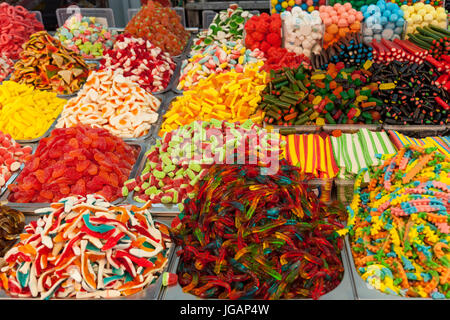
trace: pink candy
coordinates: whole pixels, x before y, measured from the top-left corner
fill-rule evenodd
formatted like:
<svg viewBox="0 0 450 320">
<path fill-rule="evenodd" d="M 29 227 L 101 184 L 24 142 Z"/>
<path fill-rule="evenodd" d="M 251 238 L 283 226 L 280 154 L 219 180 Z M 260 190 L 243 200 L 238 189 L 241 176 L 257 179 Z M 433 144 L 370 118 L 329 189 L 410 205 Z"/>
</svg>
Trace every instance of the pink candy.
<svg viewBox="0 0 450 320">
<path fill-rule="evenodd" d="M 6 183 L 11 177 L 13 173 L 17 171 L 20 167 L 22 163 L 26 162 L 29 158 L 31 154 L 32 148 L 28 146 L 23 147 L 15 141 L 12 138 L 9 134 L 5 134 L 0 131 L 0 187 L 3 187 Z"/>
<path fill-rule="evenodd" d="M 1 82 L 6 79 L 11 72 L 14 64 L 12 60 L 8 58 L 3 54 L 4 55 L 0 56 L 0 82 Z"/>
</svg>

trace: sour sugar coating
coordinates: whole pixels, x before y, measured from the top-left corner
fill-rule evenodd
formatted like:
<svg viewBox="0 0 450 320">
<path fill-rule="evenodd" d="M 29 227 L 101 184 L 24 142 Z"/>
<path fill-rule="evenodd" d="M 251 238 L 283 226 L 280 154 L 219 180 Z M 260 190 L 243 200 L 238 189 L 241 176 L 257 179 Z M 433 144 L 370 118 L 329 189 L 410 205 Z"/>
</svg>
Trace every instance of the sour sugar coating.
<svg viewBox="0 0 450 320">
<path fill-rule="evenodd" d="M 136 83 L 125 77 L 119 71 L 108 68 L 103 70 L 91 72 L 86 83 L 76 97 L 69 100 L 65 106 L 56 124 L 56 128 L 62 128 L 73 127 L 80 123 L 102 128 L 106 129 L 114 135 L 123 138 L 138 138 L 147 135 L 158 118 L 158 112 L 161 102 L 155 97 L 146 91 Z"/>
<path fill-rule="evenodd" d="M 63 46 L 60 41 L 53 37 L 45 31 L 41 31 L 33 34 L 30 38 L 24 45 L 24 49 L 20 55 L 20 59 L 14 66 L 14 72 L 10 79 L 19 83 L 31 85 L 40 90 L 46 90 L 62 94 L 72 94 L 78 91 L 84 83 L 88 76 L 90 67 L 85 63 L 81 56 Z"/>
<path fill-rule="evenodd" d="M 181 71 L 177 88 L 179 90 L 188 90 L 199 83 L 200 79 L 205 79 L 212 74 L 218 74 L 233 70 L 239 73 L 243 72 L 246 65 L 259 62 L 264 61 L 264 53 L 256 47 L 254 50 L 248 49 L 244 46 L 243 40 L 238 40 L 234 42 L 230 41 L 223 45 L 215 43 L 208 46 L 187 60 L 184 60 L 181 66 Z"/>
<path fill-rule="evenodd" d="M 435 7 L 429 4 L 424 4 L 423 2 L 419 2 L 412 5 L 401 5 L 401 8 L 404 13 L 404 18 L 407 24 L 406 34 L 413 34 L 418 32 L 417 28 L 423 28 L 430 25 L 430 24 L 434 24 L 441 28 L 447 30 L 447 15 L 446 11 L 444 7 Z"/>
<path fill-rule="evenodd" d="M 180 18 L 172 8 L 168 7 L 163 7 L 159 2 L 153 1 L 148 1 L 141 9 L 128 23 L 125 29 L 125 31 L 136 37 L 147 39 L 154 45 L 160 48 L 165 52 L 167 52 L 172 56 L 176 56 L 181 54 L 186 46 L 189 39 L 189 32 L 186 31 L 181 23 Z"/>
<path fill-rule="evenodd" d="M 280 148 L 283 144 L 280 137 L 277 133 L 270 133 L 248 120 L 242 123 L 236 122 L 232 123 L 212 119 L 208 121 L 194 121 L 173 131 L 167 132 L 146 152 L 146 161 L 145 166 L 139 176 L 124 183 L 123 194 L 125 196 L 134 191 L 133 200 L 140 202 L 153 201 L 151 203 L 180 204 L 187 198 L 194 198 L 197 185 L 205 177 L 208 168 L 215 163 L 235 163 L 236 159 L 230 156 L 230 153 L 239 148 L 250 148 L 255 152 L 255 160 L 264 162 L 277 161 L 281 152 Z M 252 146 L 250 147 L 250 142 L 246 142 L 246 138 L 251 139 L 256 138 L 260 140 L 252 140 Z M 273 153 L 274 159 L 270 158 Z"/>
<path fill-rule="evenodd" d="M 0 32 L 1 36 L 0 39 L 0 53 L 5 55 L 11 59 L 18 59 L 19 55 L 22 50 L 22 46 L 29 38 L 33 33 L 44 30 L 43 24 L 37 20 L 35 14 L 30 12 L 21 6 L 12 6 L 5 2 L 0 3 Z"/>
<path fill-rule="evenodd" d="M 263 67 L 260 69 L 270 73 L 270 70 L 278 71 L 288 67 L 290 69 L 299 67 L 301 65 L 305 66 L 310 65 L 310 59 L 303 54 L 298 54 L 289 51 L 285 48 L 279 48 L 271 47 L 268 51 L 264 56 L 265 59 Z"/>
<path fill-rule="evenodd" d="M 254 165 L 216 165 L 209 170 L 207 178 L 201 185 L 196 199 L 187 199 L 184 204 L 185 208 L 178 218 L 174 220 L 171 231 L 174 242 L 182 248 L 176 253 L 181 257 L 177 270 L 178 280 L 184 292 L 203 298 L 236 299 L 277 299 L 310 298 L 317 299 L 322 295 L 334 289 L 342 280 L 344 269 L 339 255 L 343 245 L 343 239 L 338 237 L 336 231 L 343 225 L 338 222 L 338 212 L 333 209 L 328 210 L 317 198 L 314 193 L 307 191 L 305 186 L 300 180 L 300 172 L 282 160 L 278 171 L 272 175 L 264 174 L 266 167 Z"/>
<path fill-rule="evenodd" d="M 127 78 L 137 83 L 143 88 L 149 92 L 156 92 L 161 91 L 167 88 L 177 65 L 172 59 L 169 53 L 165 52 L 147 40 L 140 38 L 136 38 L 129 34 L 120 34 L 117 38 L 113 48 L 105 52 L 105 56 L 101 63 L 100 69 L 111 69 L 120 71 Z"/>
<path fill-rule="evenodd" d="M 20 235 L 20 241 L 4 255 L 7 265 L 0 269 L 0 286 L 11 296 L 19 298 L 39 298 L 47 300 L 53 298 L 114 298 L 136 294 L 154 282 L 164 270 L 168 262 L 167 253 L 172 244 L 166 226 L 153 220 L 148 210 L 149 204 L 141 208 L 128 205 L 114 206 L 99 195 L 88 195 L 84 197 L 67 197 L 44 208 L 38 209 L 35 213 L 43 216 L 25 227 L 25 232 Z"/>
<path fill-rule="evenodd" d="M 9 76 L 13 69 L 13 65 L 14 65 L 13 61 L 10 59 L 4 54 L 3 53 L 0 57 L 0 82 L 1 82 L 7 78 Z"/>
<path fill-rule="evenodd" d="M 85 196 L 92 193 L 97 193 L 103 196 L 109 201 L 113 201 L 120 197 L 123 184 L 129 178 L 132 167 L 135 163 L 138 154 L 138 150 L 127 144 L 120 138 L 114 136 L 102 128 L 93 128 L 88 125 L 78 125 L 74 127 L 61 129 L 54 129 L 49 137 L 41 139 L 35 152 L 14 183 L 7 186 L 11 192 L 8 198 L 9 202 L 28 203 L 48 203 L 72 195 L 80 195 Z"/>
<path fill-rule="evenodd" d="M 0 188 L 4 187 L 14 173 L 20 169 L 20 166 L 31 158 L 32 146 L 22 146 L 13 139 L 9 134 L 5 134 L 0 131 Z"/>
<path fill-rule="evenodd" d="M 14 245 L 18 237 L 22 232 L 25 225 L 25 218 L 24 214 L 20 211 L 1 205 L 0 208 L 0 257 L 3 257 L 6 252 Z M 7 263 L 0 258 L 0 269 Z"/>
<path fill-rule="evenodd" d="M 383 155 L 384 163 L 369 170 L 371 178 L 367 188 L 360 187 L 366 170 L 361 171 L 356 178 L 353 201 L 347 208 L 348 214 L 347 227 L 339 231 L 340 235 L 349 232 L 354 261 L 358 272 L 367 283 L 384 293 L 408 297 L 417 297 L 439 299 L 450 298 L 450 246 L 450 215 L 450 159 L 438 152 L 435 147 L 425 148 L 414 145 L 409 145 L 392 155 Z"/>
<path fill-rule="evenodd" d="M 262 119 L 261 112 L 256 110 L 258 104 L 261 99 L 260 93 L 264 88 L 269 79 L 266 72 L 259 70 L 263 62 L 246 65 L 242 73 L 234 70 L 219 74 L 211 74 L 207 79 L 201 79 L 197 85 L 186 91 L 180 96 L 173 100 L 168 110 L 165 114 L 159 135 L 161 136 L 166 132 L 174 130 L 181 126 L 188 124 L 196 120 L 203 120 L 208 121 L 212 119 L 231 121 L 243 121 L 250 119 L 256 123 L 260 123 Z"/>
<path fill-rule="evenodd" d="M 0 86 L 0 130 L 11 135 L 15 140 L 28 140 L 38 138 L 44 135 L 54 122 L 62 110 L 66 100 L 58 98 L 56 93 L 44 91 L 36 89 L 30 84 L 20 84 L 14 81 L 4 81 Z"/>
</svg>

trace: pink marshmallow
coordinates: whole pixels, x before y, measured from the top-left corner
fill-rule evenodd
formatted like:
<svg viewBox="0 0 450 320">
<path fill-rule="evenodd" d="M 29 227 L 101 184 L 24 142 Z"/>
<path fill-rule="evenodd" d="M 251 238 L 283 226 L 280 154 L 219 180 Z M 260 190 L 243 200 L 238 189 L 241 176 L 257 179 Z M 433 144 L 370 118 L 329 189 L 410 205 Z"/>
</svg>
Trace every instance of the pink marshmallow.
<svg viewBox="0 0 450 320">
<path fill-rule="evenodd" d="M 358 11 L 356 15 L 356 19 L 359 21 L 362 21 L 364 17 L 363 16 L 362 12 Z"/>
<path fill-rule="evenodd" d="M 347 21 L 349 25 L 353 24 L 354 23 L 356 18 L 355 17 L 354 15 L 348 15 L 347 17 Z"/>
<path fill-rule="evenodd" d="M 343 6 L 342 6 L 338 8 L 337 11 L 339 15 L 343 15 L 342 14 L 347 12 L 346 8 Z"/>
<path fill-rule="evenodd" d="M 337 10 L 338 9 L 343 6 L 339 3 L 335 3 L 333 7 Z"/>
<path fill-rule="evenodd" d="M 323 21 L 323 19 L 327 19 L 327 18 L 329 19 L 330 17 L 328 13 L 326 12 L 322 12 L 320 13 L 320 17 Z"/>
<path fill-rule="evenodd" d="M 326 7 L 324 6 L 319 6 L 319 12 L 321 13 L 326 12 Z M 297 4 L 297 0 L 296 0 L 296 4 Z M 301 0 L 300 1 L 301 3 Z"/>
<path fill-rule="evenodd" d="M 338 24 L 337 22 L 338 27 L 343 28 L 344 28 L 348 26 L 347 20 L 345 19 L 339 19 Z"/>
<path fill-rule="evenodd" d="M 326 19 L 322 19 L 323 22 L 325 26 L 331 25 L 332 23 L 332 19 L 328 18 L 324 18 Z"/>
<path fill-rule="evenodd" d="M 332 16 L 336 16 L 337 14 L 337 12 L 332 8 L 331 8 L 328 10 L 327 11 L 330 17 Z"/>
<path fill-rule="evenodd" d="M 337 24 L 339 20 L 339 17 L 335 15 L 336 16 L 332 16 L 331 19 L 332 23 Z"/>
<path fill-rule="evenodd" d="M 347 10 L 347 11 L 351 9 L 352 9 L 352 4 L 348 2 L 347 2 L 343 5 Z"/>
<path fill-rule="evenodd" d="M 313 0 L 307 0 L 306 3 L 308 6 L 312 6 L 313 4 Z"/>
<path fill-rule="evenodd" d="M 351 9 L 347 12 L 351 15 L 356 15 L 357 11 L 357 10 L 353 8 Z"/>
<path fill-rule="evenodd" d="M 295 4 L 300 5 L 302 4 L 302 0 L 295 0 Z"/>
</svg>

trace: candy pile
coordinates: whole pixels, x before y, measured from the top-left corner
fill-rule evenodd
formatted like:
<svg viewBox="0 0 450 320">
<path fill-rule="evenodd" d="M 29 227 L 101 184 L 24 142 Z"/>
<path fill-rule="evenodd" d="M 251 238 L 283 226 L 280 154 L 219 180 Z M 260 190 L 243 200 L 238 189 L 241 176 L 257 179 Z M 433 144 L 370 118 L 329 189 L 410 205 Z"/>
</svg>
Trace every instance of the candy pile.
<svg viewBox="0 0 450 320">
<path fill-rule="evenodd" d="M 155 47 L 150 41 L 142 39 L 135 38 L 129 34 L 122 34 L 117 37 L 113 50 L 107 50 L 101 64 L 100 69 L 111 68 L 115 70 L 120 70 L 124 76 L 137 83 L 143 88 L 149 92 L 156 92 L 166 89 L 168 85 L 176 67 L 175 63 L 167 52 L 163 52 L 159 47 Z"/>
<path fill-rule="evenodd" d="M 18 59 L 19 55 L 22 50 L 22 46 L 29 38 L 31 34 L 39 31 L 44 30 L 44 26 L 36 18 L 35 14 L 30 12 L 21 6 L 12 6 L 5 2 L 0 3 L 0 54 L 12 59 Z"/>
<path fill-rule="evenodd" d="M 359 33 L 349 33 L 338 41 L 327 48 L 322 50 L 319 54 L 314 54 L 311 58 L 312 66 L 316 69 L 321 68 L 326 69 L 329 63 L 335 63 L 343 62 L 346 68 L 347 67 L 359 66 L 368 60 L 372 60 L 372 48 L 364 44 Z"/>
<path fill-rule="evenodd" d="M 32 85 L 22 84 L 12 81 L 4 81 L 0 86 L 0 131 L 10 134 L 15 140 L 28 140 L 38 138 L 44 135 L 62 111 L 63 106 L 66 101 L 63 99 L 57 98 L 56 93 L 38 90 L 34 89 Z"/>
<path fill-rule="evenodd" d="M 450 159 L 450 136 L 444 136 L 446 137 L 438 136 L 434 136 L 430 137 L 430 136 L 423 138 L 415 138 L 408 135 L 408 136 L 394 130 L 389 130 L 389 135 L 394 145 L 399 149 L 412 144 L 425 148 L 432 147 L 436 147 L 437 151 L 441 153 Z"/>
<path fill-rule="evenodd" d="M 406 33 L 415 33 L 417 27 L 424 27 L 429 25 L 432 23 L 436 25 L 441 28 L 447 29 L 447 15 L 443 7 L 439 7 L 435 8 L 429 4 L 425 4 L 421 2 L 418 2 L 411 6 L 404 5 L 400 6 L 404 13 L 404 18 L 407 23 Z"/>
<path fill-rule="evenodd" d="M 373 96 L 378 100 L 382 102 L 381 107 L 376 109 L 380 112 L 382 121 L 387 124 L 448 124 L 450 119 L 449 112 L 450 95 L 447 91 L 433 84 L 433 82 L 440 76 L 434 65 L 429 62 L 432 56 L 427 56 L 423 64 L 411 64 L 408 62 L 399 62 L 395 61 L 386 65 L 382 64 L 374 63 L 369 70 L 372 74 L 371 80 L 379 84 L 378 89 Z"/>
<path fill-rule="evenodd" d="M 382 39 L 391 40 L 402 38 L 403 28 L 406 21 L 403 19 L 404 13 L 397 4 L 383 0 L 378 0 L 376 4 L 366 5 L 360 7 L 364 17 L 364 25 L 363 32 L 365 44 L 369 44 L 374 39 L 378 41 Z"/>
<path fill-rule="evenodd" d="M 269 15 L 267 13 L 263 13 L 258 16 L 252 16 L 245 24 L 244 29 L 246 33 L 245 38 L 245 46 L 253 51 L 257 48 L 266 53 L 271 47 L 277 48 L 281 47 L 281 26 L 282 22 L 279 14 Z"/>
<path fill-rule="evenodd" d="M 319 11 L 315 10 L 310 13 L 310 14 L 300 9 L 300 7 L 294 7 L 291 12 L 287 11 L 282 13 L 281 17 L 282 17 L 284 24 L 283 30 L 284 34 L 284 47 L 290 51 L 294 52 L 297 54 L 303 54 L 309 58 L 310 58 L 312 53 L 319 53 L 321 49 L 324 29 Z"/>
<path fill-rule="evenodd" d="M 0 187 L 4 187 L 6 183 L 10 179 L 13 173 L 18 171 L 22 163 L 27 162 L 31 157 L 32 146 L 26 146 L 22 147 L 20 144 L 13 140 L 9 134 L 0 133 Z"/>
<path fill-rule="evenodd" d="M 145 202 L 150 199 L 152 203 L 182 203 L 185 198 L 191 198 L 195 196 L 194 188 L 205 176 L 209 167 L 214 163 L 235 163 L 235 159 L 228 154 L 241 146 L 250 147 L 250 143 L 246 143 L 246 137 L 259 137 L 259 142 L 251 147 L 253 152 L 259 153 L 259 161 L 266 161 L 271 159 L 265 159 L 269 153 L 280 154 L 280 138 L 278 134 L 270 134 L 249 120 L 241 124 L 237 122 L 233 123 L 213 119 L 209 121 L 195 121 L 174 131 L 165 133 L 161 140 L 157 140 L 150 150 L 146 152 L 146 163 L 141 175 L 135 179 L 127 181 L 123 189 L 123 195 L 127 196 L 129 192 L 134 191 L 134 200 L 138 202 Z M 275 157 L 274 161 L 278 161 L 279 157 Z"/>
<path fill-rule="evenodd" d="M 338 211 L 326 209 L 312 192 L 308 192 L 299 179 L 300 174 L 296 168 L 288 165 L 282 160 L 280 169 L 273 175 L 265 175 L 260 172 L 265 168 L 252 165 L 213 166 L 201 186 L 195 201 L 190 199 L 185 201 L 185 209 L 172 224 L 173 239 L 182 249 L 176 253 L 181 257 L 177 272 L 179 282 L 185 292 L 204 298 L 235 299 L 279 299 L 310 298 L 317 299 L 322 295 L 334 289 L 342 280 L 344 269 L 339 255 L 343 245 L 343 240 L 337 236 L 336 231 L 341 225 L 338 221 Z"/>
<path fill-rule="evenodd" d="M 65 106 L 61 115 L 56 124 L 56 128 L 66 128 L 75 126 L 80 123 L 103 128 L 107 130 L 114 135 L 124 138 L 137 138 L 148 134 L 152 126 L 158 119 L 158 110 L 161 103 L 158 99 L 147 92 L 137 84 L 124 77 L 119 73 L 109 69 L 91 72 L 86 83 L 77 96 L 69 100 Z"/>
<path fill-rule="evenodd" d="M 24 46 L 24 50 L 21 52 L 20 59 L 15 65 L 11 80 L 14 81 L 31 85 L 40 90 L 50 90 L 59 94 L 71 94 L 78 91 L 87 78 L 89 71 L 89 67 L 78 54 L 65 48 L 60 41 L 55 39 L 45 31 L 32 34 L 29 41 Z"/>
<path fill-rule="evenodd" d="M 310 60 L 303 54 L 298 55 L 293 52 L 288 51 L 286 48 L 270 48 L 266 54 L 264 55 L 265 59 L 264 64 L 260 69 L 269 72 L 272 70 L 277 71 L 286 68 L 290 69 L 299 67 L 301 65 L 305 65 L 305 66 L 310 64 Z"/>
<path fill-rule="evenodd" d="M 180 18 L 172 8 L 168 7 L 163 7 L 160 3 L 153 1 L 148 1 L 134 17 L 130 20 L 125 29 L 125 31 L 139 38 L 147 39 L 154 45 L 173 56 L 180 55 L 186 46 L 189 38 L 189 33 L 184 28 L 180 21 Z"/>
<path fill-rule="evenodd" d="M 450 31 L 447 30 L 447 28 L 444 29 L 434 25 L 430 25 L 422 28 L 418 27 L 416 29 L 417 34 L 408 34 L 409 40 L 418 46 L 422 48 L 427 50 L 432 56 L 438 58 L 444 54 L 448 55 L 450 51 Z"/>
<path fill-rule="evenodd" d="M 225 44 L 229 41 L 236 41 L 243 38 L 244 27 L 246 22 L 252 15 L 247 11 L 245 11 L 236 4 L 230 4 L 227 10 L 220 11 L 210 25 L 208 30 L 198 33 L 192 44 L 191 51 L 191 55 L 193 55 L 198 51 L 202 50 L 206 47 L 216 42 L 221 45 Z"/>
<path fill-rule="evenodd" d="M 113 201 L 120 197 L 123 184 L 129 177 L 132 168 L 137 158 L 138 150 L 128 145 L 102 128 L 93 128 L 89 126 L 80 125 L 75 127 L 64 129 L 54 129 L 50 137 L 41 139 L 35 152 L 24 168 L 14 184 L 8 186 L 11 193 L 7 199 L 12 202 L 23 203 L 46 203 L 59 200 L 70 195 L 83 195 L 97 193 L 103 196 L 109 201 Z"/>
<path fill-rule="evenodd" d="M 113 298 L 132 295 L 139 292 L 158 278 L 167 264 L 168 251 L 172 244 L 166 226 L 154 221 L 147 209 L 127 206 L 114 206 L 96 194 L 85 197 L 68 197 L 45 208 L 39 209 L 35 213 L 46 214 L 38 220 L 26 225 L 24 233 L 20 235 L 20 242 L 6 253 L 5 258 L 8 265 L 0 269 L 0 286 L 13 297 L 39 297 L 46 300 L 52 298 Z"/>
<path fill-rule="evenodd" d="M 237 40 L 235 43 L 230 41 L 223 45 L 216 44 L 212 44 L 206 47 L 187 60 L 183 61 L 181 67 L 181 71 L 177 88 L 179 90 L 188 90 L 197 84 L 202 79 L 206 79 L 209 75 L 214 74 L 222 73 L 230 70 L 234 70 L 239 73 L 243 71 L 244 67 L 248 64 L 262 61 L 264 57 L 264 53 L 257 48 L 253 51 L 245 47 L 242 40 Z"/>
<path fill-rule="evenodd" d="M 360 11 L 356 11 L 348 1 L 343 5 L 337 3 L 332 6 L 319 6 L 320 18 L 321 18 L 325 27 L 325 32 L 323 38 L 323 48 L 326 49 L 330 45 L 336 42 L 341 38 L 345 36 L 350 32 L 359 32 L 361 28 L 361 23 L 364 17 Z"/>
<path fill-rule="evenodd" d="M 318 7 L 326 5 L 326 0 L 287 0 L 289 1 L 283 0 L 271 0 L 272 14 L 284 12 L 288 12 L 294 10 L 297 6 L 305 11 L 311 12 L 314 10 L 320 8 Z"/>
<path fill-rule="evenodd" d="M 6 252 L 15 244 L 20 233 L 22 232 L 25 225 L 25 217 L 22 212 L 8 207 L 1 204 L 0 209 L 0 257 L 3 257 Z M 3 267 L 0 260 L 0 268 Z"/>
<path fill-rule="evenodd" d="M 240 74 L 234 70 L 224 73 L 211 75 L 206 79 L 201 79 L 197 85 L 186 91 L 172 102 L 168 110 L 165 114 L 161 129 L 160 134 L 174 130 L 195 120 L 205 120 L 216 119 L 230 121 L 243 121 L 250 119 L 257 123 L 261 122 L 262 118 L 261 114 L 256 110 L 261 98 L 260 94 L 264 88 L 269 79 L 266 72 L 258 70 L 264 62 L 260 62 L 247 65 Z"/>
<path fill-rule="evenodd" d="M 360 9 L 364 6 L 368 6 L 372 4 L 376 4 L 377 2 L 377 0 L 328 0 L 328 5 L 334 5 L 337 3 L 339 3 L 343 5 L 348 2 L 349 3 L 351 4 L 353 8 L 359 11 L 363 11 Z"/>
<path fill-rule="evenodd" d="M 391 41 L 383 39 L 379 42 L 374 39 L 370 44 L 373 49 L 374 62 L 379 63 L 389 63 L 395 60 L 401 62 L 408 61 L 412 63 L 423 63 L 423 59 L 428 55 L 428 51 L 416 45 L 410 41 L 406 40 L 394 39 L 394 41 Z"/>
<path fill-rule="evenodd" d="M 366 61 L 361 69 L 353 68 L 344 68 L 344 63 L 329 64 L 325 71 L 319 70 L 312 71 L 304 66 L 292 70 L 279 71 L 271 76 L 271 80 L 262 93 L 262 101 L 259 106 L 265 113 L 264 121 L 269 124 L 289 126 L 294 125 L 314 124 L 318 125 L 342 123 L 371 123 L 379 119 L 379 113 L 375 109 L 377 105 L 383 103 L 372 97 L 372 91 L 378 87 L 369 83 L 369 78 L 372 74 L 368 70 L 371 65 L 371 61 Z"/>
<path fill-rule="evenodd" d="M 433 148 L 423 148 L 411 145 L 386 159 L 383 165 L 374 168 L 368 188 L 361 188 L 362 172 L 357 176 L 353 201 L 348 208 L 349 217 L 347 227 L 339 231 L 342 235 L 349 231 L 352 251 L 356 267 L 362 278 L 373 287 L 385 293 L 402 296 L 439 299 L 450 298 L 450 289 L 448 285 L 450 281 L 449 255 L 450 209 L 450 194 L 448 173 L 450 169 L 450 160 Z"/>
<path fill-rule="evenodd" d="M 98 22 L 96 17 L 83 17 L 79 14 L 73 14 L 57 31 L 55 37 L 60 40 L 63 45 L 72 50 L 86 59 L 97 59 L 102 57 L 105 50 L 112 48 L 113 44 L 118 33 L 116 30 L 109 30 L 100 23 Z"/>
<path fill-rule="evenodd" d="M 3 53 L 0 57 L 0 83 L 4 80 L 9 76 L 13 69 L 13 65 L 14 65 L 13 61 L 5 56 Z"/>
</svg>

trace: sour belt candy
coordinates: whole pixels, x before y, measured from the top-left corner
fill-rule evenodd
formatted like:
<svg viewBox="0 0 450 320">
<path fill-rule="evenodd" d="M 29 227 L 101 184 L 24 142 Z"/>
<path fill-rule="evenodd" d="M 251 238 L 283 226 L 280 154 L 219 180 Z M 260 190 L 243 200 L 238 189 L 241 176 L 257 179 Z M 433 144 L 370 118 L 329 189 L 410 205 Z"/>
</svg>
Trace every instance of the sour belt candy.
<svg viewBox="0 0 450 320">
<path fill-rule="evenodd" d="M 128 79 L 123 77 L 121 73 L 108 69 L 92 72 L 89 76 L 86 83 L 76 97 L 69 100 L 65 106 L 56 125 L 57 128 L 65 128 L 75 126 L 79 123 L 87 124 L 96 127 L 100 127 L 108 130 L 114 135 L 124 138 L 137 138 L 148 134 L 152 126 L 158 119 L 158 110 L 161 103 L 158 99 L 147 92 L 136 83 Z"/>
<path fill-rule="evenodd" d="M 44 30 L 44 26 L 36 18 L 35 14 L 30 12 L 21 6 L 12 6 L 5 2 L 0 3 L 0 54 L 4 54 L 11 59 L 18 59 L 19 55 L 22 50 L 22 45 L 29 39 L 30 35 L 36 32 Z"/>
<path fill-rule="evenodd" d="M 435 136 L 428 137 L 422 138 L 415 138 L 408 135 L 405 135 L 397 131 L 393 130 L 389 130 L 389 135 L 395 145 L 399 149 L 405 146 L 412 144 L 426 148 L 429 147 L 436 147 L 439 152 L 443 154 L 450 159 L 450 136 L 445 137 Z"/>
<path fill-rule="evenodd" d="M 177 88 L 179 90 L 188 90 L 197 84 L 201 79 L 205 79 L 212 74 L 224 73 L 230 70 L 234 70 L 237 72 L 243 72 L 244 68 L 247 64 L 255 63 L 259 61 L 263 61 L 264 57 L 263 52 L 256 48 L 255 50 L 246 49 L 241 39 L 234 42 L 230 41 L 222 45 L 215 43 L 208 46 L 187 60 L 183 61 L 181 67 L 181 71 Z"/>
<path fill-rule="evenodd" d="M 207 120 L 214 119 L 230 121 L 239 121 L 251 119 L 255 122 L 261 122 L 261 113 L 256 111 L 257 105 L 261 99 L 260 94 L 269 79 L 265 71 L 258 71 L 263 62 L 258 63 L 247 65 L 243 72 L 239 73 L 234 70 L 220 74 L 212 74 L 206 79 L 201 79 L 198 84 L 188 91 L 184 91 L 183 95 L 176 98 L 173 102 L 164 116 L 164 121 L 160 131 L 160 135 L 196 120 Z"/>
<path fill-rule="evenodd" d="M 100 69 L 110 68 L 121 71 L 124 76 L 137 83 L 143 88 L 149 92 L 155 92 L 165 90 L 168 85 L 176 67 L 176 63 L 172 59 L 168 53 L 155 46 L 147 40 L 135 38 L 129 34 L 122 34 L 117 37 L 113 50 L 107 50 L 101 64 Z"/>
<path fill-rule="evenodd" d="M 243 123 L 236 122 L 232 123 L 213 119 L 209 121 L 194 121 L 173 131 L 167 132 L 146 153 L 146 161 L 144 169 L 137 178 L 126 181 L 123 190 L 123 195 L 126 196 L 134 190 L 133 199 L 138 202 L 143 202 L 150 200 L 154 203 L 175 204 L 182 203 L 185 198 L 193 198 L 195 194 L 195 188 L 206 174 L 206 169 L 215 163 L 235 163 L 235 159 L 228 155 L 238 147 L 249 147 L 250 142 L 246 143 L 246 138 L 254 137 L 260 139 L 250 148 L 257 153 L 255 161 L 278 161 L 276 154 L 280 154 L 281 143 L 279 134 L 269 133 L 249 120 Z M 273 153 L 275 158 L 267 158 Z"/>
<path fill-rule="evenodd" d="M 35 212 L 44 215 L 38 221 L 33 221 L 25 227 L 25 232 L 20 235 L 20 242 L 7 252 L 4 258 L 8 264 L 0 269 L 0 286 L 12 296 L 20 298 L 31 297 L 44 299 L 57 298 L 114 298 L 131 295 L 141 291 L 154 282 L 163 271 L 168 262 L 167 255 L 171 242 L 167 227 L 153 220 L 147 208 L 137 208 L 129 205 L 115 206 L 107 202 L 100 195 L 87 195 L 87 197 L 67 197 Z"/>
<path fill-rule="evenodd" d="M 120 197 L 123 184 L 128 178 L 138 155 L 138 150 L 126 144 L 123 140 L 112 135 L 107 130 L 100 128 L 93 128 L 87 125 L 79 125 L 75 127 L 53 130 L 50 137 L 41 139 L 35 152 L 14 183 L 8 186 L 11 193 L 7 199 L 12 202 L 25 203 L 48 203 L 72 195 L 84 195 L 92 193 L 97 193 L 103 196 L 109 201 L 113 201 Z"/>
<path fill-rule="evenodd" d="M 358 272 L 365 281 L 373 287 L 385 293 L 402 296 L 439 299 L 450 298 L 450 266 L 450 250 L 449 246 L 450 236 L 449 214 L 450 210 L 450 160 L 433 148 L 422 148 L 411 144 L 386 158 L 382 165 L 370 169 L 371 179 L 367 188 L 361 188 L 362 177 L 366 171 L 360 172 L 355 183 L 353 202 L 347 208 L 349 214 L 347 227 L 337 232 L 344 234 L 349 232 L 353 257 Z"/>
<path fill-rule="evenodd" d="M 189 38 L 189 34 L 184 28 L 180 21 L 180 18 L 172 8 L 168 7 L 164 7 L 159 3 L 155 1 L 149 1 L 141 9 L 128 23 L 125 29 L 125 31 L 137 37 L 147 39 L 154 45 L 173 56 L 176 56 L 181 54 L 186 46 Z"/>
<path fill-rule="evenodd" d="M 49 90 L 61 94 L 71 94 L 78 91 L 87 78 L 89 71 L 89 67 L 78 54 L 65 48 L 60 41 L 54 38 L 44 30 L 43 32 L 34 33 L 24 45 L 24 50 L 21 52 L 20 59 L 15 65 L 11 80 L 21 83 L 29 84 L 40 90 Z"/>
<path fill-rule="evenodd" d="M 281 161 L 279 170 L 273 175 L 264 175 L 264 167 L 253 165 L 217 165 L 211 168 L 195 199 L 186 199 L 184 210 L 172 224 L 173 239 L 182 249 L 176 253 L 181 257 L 177 270 L 179 282 L 185 292 L 203 298 L 236 299 L 277 299 L 310 298 L 317 299 L 322 295 L 334 289 L 341 281 L 344 270 L 342 262 L 339 256 L 343 245 L 343 239 L 338 237 L 336 231 L 342 224 L 338 222 L 338 211 L 333 209 L 327 210 L 312 192 L 308 192 L 299 179 L 300 175 L 299 170 Z"/>
<path fill-rule="evenodd" d="M 15 140 L 27 140 L 41 137 L 50 127 L 61 112 L 64 104 L 67 100 L 57 98 L 56 93 L 48 92 L 34 89 L 31 85 L 17 83 L 13 81 L 4 81 L 0 86 L 0 132 L 9 133 Z"/>
<path fill-rule="evenodd" d="M 2 188 L 8 181 L 11 177 L 13 173 L 18 171 L 22 163 L 23 163 L 29 160 L 31 156 L 32 146 L 22 146 L 12 139 L 10 135 L 0 132 L 0 187 Z"/>
<path fill-rule="evenodd" d="M 63 45 L 72 50 L 86 59 L 101 58 L 105 50 L 112 48 L 113 44 L 118 33 L 116 30 L 109 30 L 100 23 L 96 17 L 83 17 L 79 14 L 75 14 L 65 21 L 64 25 L 57 30 L 55 37 L 61 41 Z"/>
<path fill-rule="evenodd" d="M 25 225 L 25 217 L 22 212 L 8 207 L 4 205 L 0 205 L 0 257 L 3 257 L 6 252 L 12 247 L 17 240 L 20 233 L 22 233 L 23 229 Z M 0 259 L 0 268 L 3 267 L 2 263 L 2 259 Z"/>
<path fill-rule="evenodd" d="M 8 77 L 12 71 L 13 67 L 14 64 L 12 60 L 8 58 L 3 54 L 0 57 L 0 83 Z"/>
</svg>

